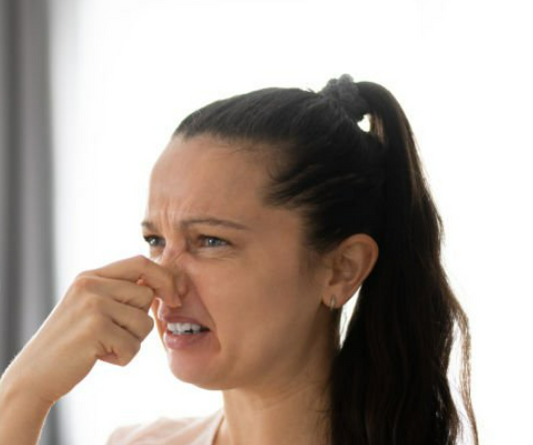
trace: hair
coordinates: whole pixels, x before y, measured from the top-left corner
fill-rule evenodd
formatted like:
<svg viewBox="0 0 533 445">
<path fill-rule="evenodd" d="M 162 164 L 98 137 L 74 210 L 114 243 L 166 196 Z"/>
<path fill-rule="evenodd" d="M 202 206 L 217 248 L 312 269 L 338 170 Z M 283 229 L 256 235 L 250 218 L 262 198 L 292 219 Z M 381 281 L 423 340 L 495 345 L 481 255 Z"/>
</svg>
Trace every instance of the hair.
<svg viewBox="0 0 533 445">
<path fill-rule="evenodd" d="M 442 222 L 427 185 L 409 122 L 394 96 L 382 86 L 369 82 L 355 83 L 349 75 L 331 80 L 319 93 L 293 88 L 268 88 L 214 102 L 189 115 L 173 133 L 184 138 L 206 135 L 230 141 L 249 141 L 251 149 L 265 150 L 265 142 L 272 154 L 271 183 L 265 196 L 268 204 L 299 209 L 304 216 L 308 244 L 317 253 L 325 253 L 353 234 L 364 233 L 376 239 L 380 253 L 374 268 L 362 285 L 343 342 L 339 344 L 331 367 L 329 425 L 330 442 L 335 445 L 457 444 L 465 429 L 448 377 L 451 352 L 456 339 L 460 340 L 462 355 L 460 393 L 474 442 L 478 443 L 477 429 L 470 396 L 470 338 L 467 318 L 451 289 L 441 261 Z M 370 123 L 369 131 L 362 130 L 359 122 L 366 117 Z"/>
</svg>

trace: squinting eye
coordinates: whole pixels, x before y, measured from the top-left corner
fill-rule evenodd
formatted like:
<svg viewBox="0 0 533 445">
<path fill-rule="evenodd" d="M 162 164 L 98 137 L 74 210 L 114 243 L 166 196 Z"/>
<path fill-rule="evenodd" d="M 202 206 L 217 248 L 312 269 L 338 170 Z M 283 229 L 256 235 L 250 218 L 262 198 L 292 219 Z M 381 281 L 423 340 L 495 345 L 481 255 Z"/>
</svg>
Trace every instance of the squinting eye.
<svg viewBox="0 0 533 445">
<path fill-rule="evenodd" d="M 159 247 L 161 246 L 157 245 L 157 242 L 163 241 L 160 237 L 154 236 L 143 236 L 144 240 L 148 243 L 150 247 Z"/>
<path fill-rule="evenodd" d="M 202 247 L 225 247 L 229 245 L 230 244 L 226 241 L 217 237 L 201 235 L 199 238 L 200 243 Z"/>
</svg>

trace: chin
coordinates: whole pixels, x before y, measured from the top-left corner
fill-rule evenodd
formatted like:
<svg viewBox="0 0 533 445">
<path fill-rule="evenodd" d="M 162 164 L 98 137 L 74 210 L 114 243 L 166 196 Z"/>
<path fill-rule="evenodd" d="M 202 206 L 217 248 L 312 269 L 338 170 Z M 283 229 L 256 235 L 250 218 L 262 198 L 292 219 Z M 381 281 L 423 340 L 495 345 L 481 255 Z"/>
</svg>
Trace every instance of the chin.
<svg viewBox="0 0 533 445">
<path fill-rule="evenodd" d="M 177 379 L 186 383 L 194 385 L 203 389 L 214 390 L 223 390 L 225 385 L 220 380 L 220 376 L 214 375 L 219 373 L 211 372 L 210 366 L 207 365 L 206 360 L 203 360 L 199 357 L 187 357 L 175 351 L 167 350 L 167 357 L 170 370 Z"/>
<path fill-rule="evenodd" d="M 202 389 L 209 390 L 216 390 L 221 391 L 233 389 L 240 387 L 242 382 L 237 379 L 229 377 L 227 372 L 222 372 L 223 366 L 209 366 L 206 361 L 201 362 L 181 357 L 173 351 L 167 351 L 168 362 L 170 370 L 175 377 L 182 382 L 190 384 Z"/>
</svg>

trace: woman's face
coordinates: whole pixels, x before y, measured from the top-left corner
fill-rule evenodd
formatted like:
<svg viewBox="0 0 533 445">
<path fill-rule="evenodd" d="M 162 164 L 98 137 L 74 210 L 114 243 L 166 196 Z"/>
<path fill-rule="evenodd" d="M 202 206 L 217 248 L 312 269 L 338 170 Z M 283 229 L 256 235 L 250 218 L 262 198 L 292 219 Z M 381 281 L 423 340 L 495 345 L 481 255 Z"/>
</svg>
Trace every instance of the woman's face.
<svg viewBox="0 0 533 445">
<path fill-rule="evenodd" d="M 262 387 L 291 381 L 297 374 L 328 362 L 323 353 L 328 345 L 329 312 L 321 303 L 326 281 L 325 269 L 317 264 L 311 267 L 304 260 L 305 255 L 301 216 L 295 211 L 265 205 L 261 199 L 261 190 L 268 182 L 265 165 L 258 156 L 205 136 L 186 140 L 176 137 L 170 142 L 153 169 L 143 235 L 148 238 L 151 258 L 174 273 L 182 304 L 179 308 L 171 301 L 155 300 L 156 325 L 165 345 L 171 370 L 180 379 L 206 388 L 227 389 L 241 387 Z M 168 321 L 197 323 L 210 330 L 195 334 L 170 334 Z"/>
</svg>

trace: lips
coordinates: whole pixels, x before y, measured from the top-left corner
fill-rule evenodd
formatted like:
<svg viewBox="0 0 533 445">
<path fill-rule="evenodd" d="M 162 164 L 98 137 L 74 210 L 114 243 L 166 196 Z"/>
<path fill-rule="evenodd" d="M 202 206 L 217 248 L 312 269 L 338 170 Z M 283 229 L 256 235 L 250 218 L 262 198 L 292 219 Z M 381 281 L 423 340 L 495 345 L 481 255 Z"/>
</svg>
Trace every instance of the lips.
<svg viewBox="0 0 533 445">
<path fill-rule="evenodd" d="M 174 309 L 161 302 L 154 308 L 156 317 L 158 330 L 162 341 L 167 351 L 172 350 L 180 351 L 188 353 L 202 349 L 210 344 L 210 339 L 212 338 L 211 321 L 203 321 L 200 317 L 196 318 L 190 313 L 185 312 L 183 307 Z M 197 332 L 193 331 L 192 326 Z"/>
<path fill-rule="evenodd" d="M 200 328 L 201 332 L 210 331 L 210 328 L 203 323 L 194 318 L 180 315 L 165 315 L 159 319 L 164 323 L 165 331 L 172 333 L 176 333 L 176 326 L 180 326 L 181 330 L 198 330 L 197 326 L 201 327 Z M 169 330 L 169 324 L 173 328 Z"/>
<path fill-rule="evenodd" d="M 192 317 L 179 316 L 175 315 L 171 316 L 163 317 L 164 329 L 162 337 L 164 343 L 167 349 L 178 351 L 188 352 L 196 351 L 209 344 L 209 339 L 212 338 L 210 329 Z"/>
</svg>

